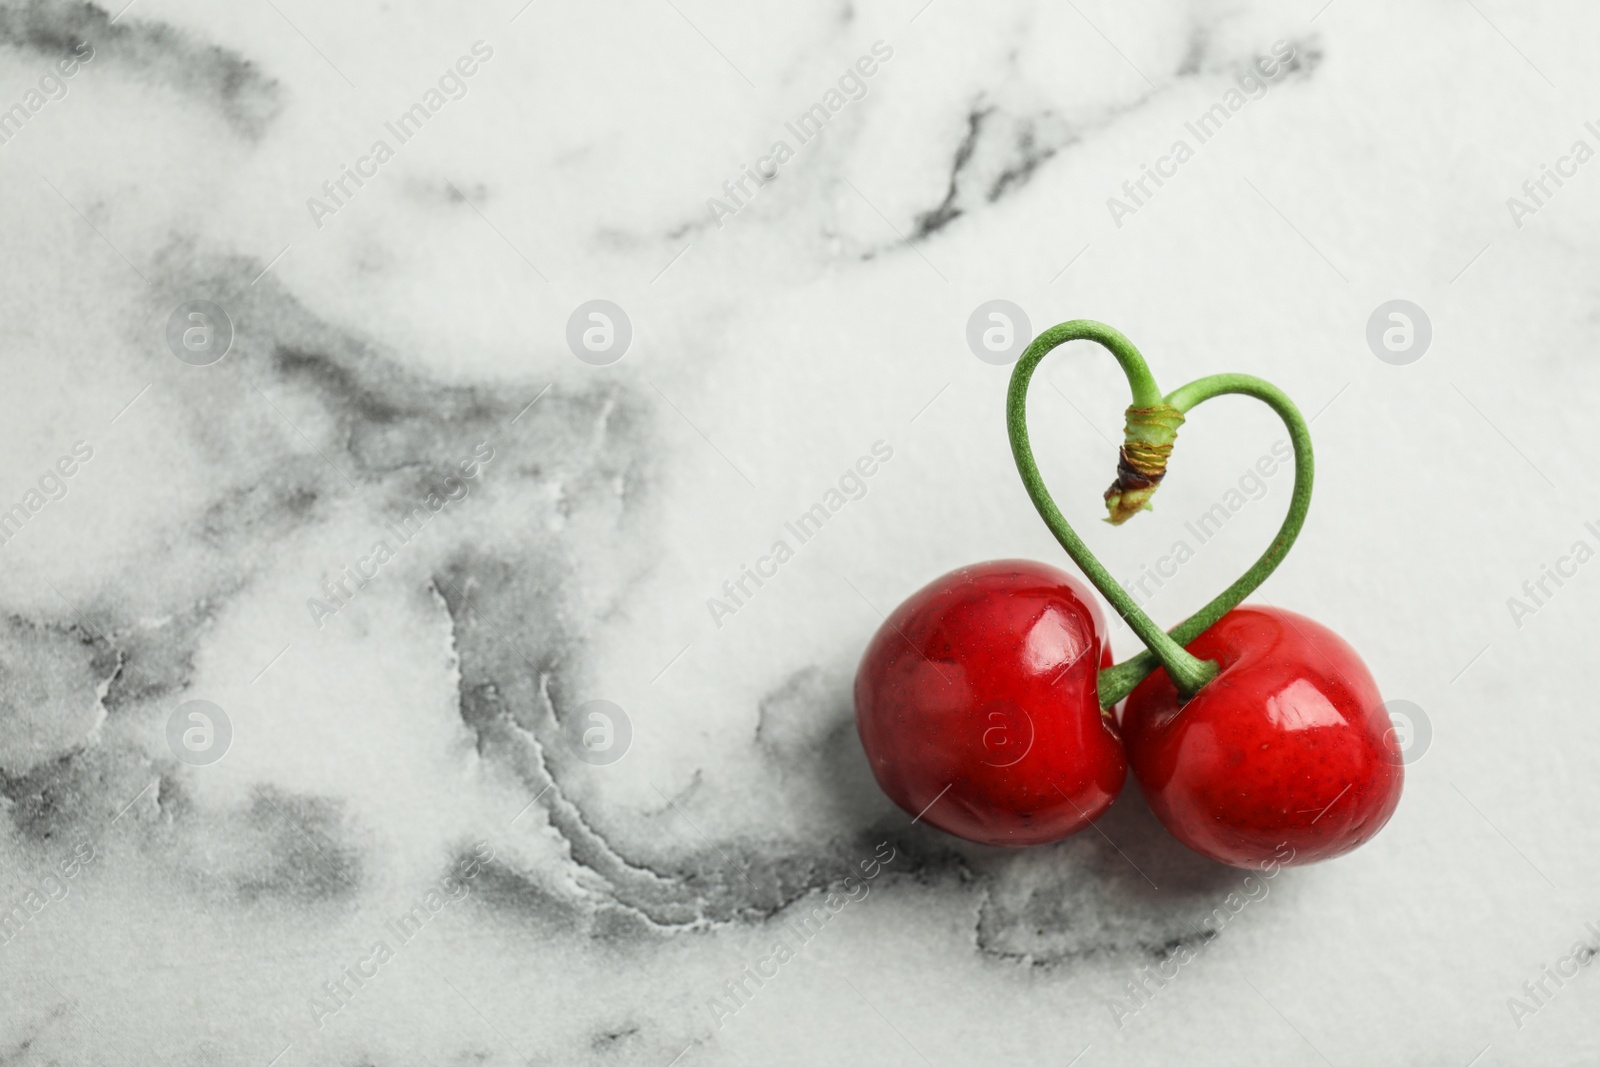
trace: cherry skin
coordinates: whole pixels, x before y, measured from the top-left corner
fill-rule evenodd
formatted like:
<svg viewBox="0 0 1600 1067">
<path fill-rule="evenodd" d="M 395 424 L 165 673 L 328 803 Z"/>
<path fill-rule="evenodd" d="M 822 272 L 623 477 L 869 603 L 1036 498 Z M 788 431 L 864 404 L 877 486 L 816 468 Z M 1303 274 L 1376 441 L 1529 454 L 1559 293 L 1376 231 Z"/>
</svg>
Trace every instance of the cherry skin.
<svg viewBox="0 0 1600 1067">
<path fill-rule="evenodd" d="M 1025 846 L 1055 841 L 1081 829 L 1110 805 L 1125 781 L 1126 763 L 1113 718 L 1098 706 L 1097 670 L 1111 662 L 1101 612 L 1086 587 L 1060 570 L 1031 561 L 1001 560 L 960 568 L 930 583 L 895 609 L 871 640 L 857 672 L 854 691 L 858 732 L 876 779 L 886 794 L 907 813 L 963 839 L 992 845 Z"/>
<path fill-rule="evenodd" d="M 1164 669 L 1149 676 L 1128 697 L 1121 724 L 1130 765 L 1155 815 L 1183 844 L 1207 857 L 1237 867 L 1316 862 L 1349 852 L 1378 833 L 1397 807 L 1403 782 L 1401 753 L 1375 681 L 1354 649 L 1329 629 L 1289 611 L 1253 606 L 1233 609 L 1187 647 L 1194 656 L 1219 663 L 1220 673 L 1183 705 Z"/>
</svg>

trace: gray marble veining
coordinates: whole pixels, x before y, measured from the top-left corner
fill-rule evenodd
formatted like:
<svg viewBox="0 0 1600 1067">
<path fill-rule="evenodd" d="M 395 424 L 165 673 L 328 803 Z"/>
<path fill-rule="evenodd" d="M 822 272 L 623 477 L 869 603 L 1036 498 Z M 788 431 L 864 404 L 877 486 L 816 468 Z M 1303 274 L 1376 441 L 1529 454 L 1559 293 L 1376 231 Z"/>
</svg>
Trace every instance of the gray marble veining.
<svg viewBox="0 0 1600 1067">
<path fill-rule="evenodd" d="M 1600 203 L 1574 137 L 1588 141 L 1587 10 L 1190 3 L 741 7 L 723 3 L 192 6 L 140 0 L 120 9 L 50 2 L 0 5 L 0 171 L 5 184 L 0 456 L 0 903 L 0 1063 L 821 1063 L 1585 1063 L 1595 1059 L 1596 786 L 1588 692 L 1595 428 L 1580 400 L 1595 386 L 1592 262 Z M 1138 340 L 1163 383 L 1233 369 L 1276 380 L 1315 418 L 1320 485 L 1305 537 L 1259 598 L 1313 614 L 1351 639 L 1411 718 L 1407 793 L 1392 825 L 1354 856 L 1261 879 L 1199 859 L 1168 838 L 1132 786 L 1091 832 L 1016 853 L 967 845 L 916 823 L 876 789 L 851 722 L 851 674 L 882 613 L 942 570 L 988 557 L 1060 558 L 1010 468 L 1001 410 L 1007 372 L 968 348 L 968 315 L 997 297 L 1022 307 L 1034 331 L 1069 317 L 1105 319 Z M 1115 572 L 1136 581 L 1282 432 L 1244 403 L 1194 414 L 1156 514 L 1091 538 Z M 1124 389 L 1106 361 L 1070 349 L 1040 372 L 1034 435 L 1053 487 L 1085 530 L 1112 471 Z M 1156 618 L 1175 622 L 1234 575 L 1274 530 L 1288 485 L 1272 479 L 1166 582 L 1141 593 Z M 1413 363 L 1382 358 L 1366 337 L 1373 310 L 1398 297 L 1424 308 L 1432 339 Z"/>
</svg>

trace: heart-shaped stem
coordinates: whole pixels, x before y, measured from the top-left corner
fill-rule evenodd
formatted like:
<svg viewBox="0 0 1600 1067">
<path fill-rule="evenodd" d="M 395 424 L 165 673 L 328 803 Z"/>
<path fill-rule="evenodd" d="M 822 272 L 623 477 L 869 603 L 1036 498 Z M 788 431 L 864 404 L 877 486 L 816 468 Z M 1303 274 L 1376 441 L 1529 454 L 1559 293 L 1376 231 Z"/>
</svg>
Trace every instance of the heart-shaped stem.
<svg viewBox="0 0 1600 1067">
<path fill-rule="evenodd" d="M 1221 374 L 1193 381 L 1162 398 L 1145 361 L 1129 340 L 1112 328 L 1089 320 L 1073 320 L 1044 331 L 1028 346 L 1013 372 L 1007 398 L 1007 430 L 1020 476 L 1041 517 L 1074 561 L 1147 647 L 1146 651 L 1099 673 L 1099 703 L 1108 708 L 1124 698 L 1141 681 L 1159 667 L 1164 667 L 1185 699 L 1217 674 L 1216 664 L 1192 656 L 1182 647 L 1196 638 L 1257 588 L 1282 562 L 1298 536 L 1309 509 L 1314 473 L 1313 453 L 1307 424 L 1290 398 L 1271 383 L 1249 375 Z M 1274 541 L 1243 576 L 1170 633 L 1162 631 L 1136 604 L 1129 593 L 1109 574 L 1060 513 L 1044 484 L 1033 455 L 1026 427 L 1026 396 L 1035 369 L 1044 356 L 1056 346 L 1073 339 L 1092 339 L 1109 350 L 1123 369 L 1133 393 L 1132 408 L 1149 409 L 1165 406 L 1181 416 L 1207 399 L 1226 394 L 1248 395 L 1269 404 L 1288 428 L 1295 457 L 1295 476 L 1289 509 Z"/>
<path fill-rule="evenodd" d="M 1267 403 L 1281 418 L 1289 433 L 1295 459 L 1295 475 L 1288 512 L 1273 542 L 1244 574 L 1218 596 L 1170 632 L 1171 640 L 1186 646 L 1255 590 L 1282 563 L 1300 532 L 1309 509 L 1314 475 L 1314 457 L 1308 426 L 1293 401 L 1273 384 L 1246 374 L 1220 374 L 1203 378 L 1181 387 L 1166 397 L 1164 402 L 1185 413 L 1212 397 L 1230 394 L 1250 396 Z M 1099 692 L 1102 705 L 1109 707 L 1127 695 L 1146 676 L 1166 663 L 1149 649 L 1100 673 Z"/>
<path fill-rule="evenodd" d="M 1059 344 L 1078 339 L 1094 340 L 1112 353 L 1124 371 L 1133 393 L 1133 406 L 1147 408 L 1161 403 L 1163 399 L 1146 364 L 1136 347 L 1116 330 L 1092 320 L 1075 320 L 1057 325 L 1040 334 L 1024 352 L 1012 374 L 1007 399 L 1007 428 L 1014 459 L 1025 487 L 1038 512 L 1062 547 L 1146 646 L 1156 661 L 1144 674 L 1158 665 L 1165 667 L 1181 694 L 1190 695 L 1218 673 L 1216 664 L 1193 657 L 1148 617 L 1119 583 L 1109 574 L 1060 513 L 1044 483 L 1031 448 L 1026 423 L 1026 397 L 1032 377 L 1041 359 Z M 1103 706 L 1110 705 L 1103 688 L 1099 697 Z"/>
</svg>

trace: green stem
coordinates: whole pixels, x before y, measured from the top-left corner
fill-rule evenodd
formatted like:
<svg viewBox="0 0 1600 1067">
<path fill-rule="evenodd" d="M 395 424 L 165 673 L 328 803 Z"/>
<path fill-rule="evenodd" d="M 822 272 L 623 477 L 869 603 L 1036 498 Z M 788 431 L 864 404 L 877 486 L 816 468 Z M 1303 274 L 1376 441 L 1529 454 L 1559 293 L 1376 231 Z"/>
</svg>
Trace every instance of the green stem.
<svg viewBox="0 0 1600 1067">
<path fill-rule="evenodd" d="M 1183 696 L 1191 694 L 1217 673 L 1216 664 L 1196 659 L 1160 628 L 1139 608 L 1127 591 L 1109 574 L 1066 521 L 1046 489 L 1032 451 L 1026 424 L 1026 398 L 1032 376 L 1042 358 L 1061 343 L 1078 339 L 1094 340 L 1110 351 L 1119 363 L 1132 389 L 1134 406 L 1151 407 L 1163 400 L 1147 365 L 1134 345 L 1116 330 L 1091 320 L 1073 320 L 1050 328 L 1038 336 L 1024 352 L 1012 374 L 1007 399 L 1007 428 L 1013 455 L 1024 486 L 1044 522 L 1077 565 L 1147 647 L 1157 664 L 1166 668 Z M 1101 692 L 1101 704 L 1109 707 L 1109 703 Z"/>
<path fill-rule="evenodd" d="M 1178 388 L 1164 400 L 1184 414 L 1206 400 L 1225 394 L 1245 395 L 1264 401 L 1279 415 L 1288 430 L 1295 456 L 1295 477 L 1288 511 L 1275 539 L 1248 571 L 1209 603 L 1170 632 L 1170 638 L 1180 645 L 1187 645 L 1253 592 L 1281 563 L 1298 537 L 1309 509 L 1314 473 L 1314 459 L 1308 426 L 1294 403 L 1280 389 L 1261 379 L 1243 374 L 1220 374 L 1203 378 Z M 1150 673 L 1166 664 L 1165 658 L 1146 651 L 1099 673 L 1100 703 L 1108 708 L 1123 698 Z"/>
</svg>

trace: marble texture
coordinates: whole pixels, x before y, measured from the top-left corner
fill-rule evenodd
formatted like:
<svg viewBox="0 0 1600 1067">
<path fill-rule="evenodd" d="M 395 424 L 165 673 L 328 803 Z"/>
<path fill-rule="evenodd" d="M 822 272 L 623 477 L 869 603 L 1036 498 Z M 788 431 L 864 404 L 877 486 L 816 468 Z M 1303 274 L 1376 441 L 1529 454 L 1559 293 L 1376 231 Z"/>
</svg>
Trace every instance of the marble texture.
<svg viewBox="0 0 1600 1067">
<path fill-rule="evenodd" d="M 22 508 L 0 549 L 0 889 L 14 906 L 0 946 L 0 1063 L 387 1064 L 1354 1064 L 1592 1064 L 1600 939 L 1599 722 L 1591 706 L 1600 505 L 1593 468 L 1600 190 L 1592 9 L 1579 5 L 1184 2 L 981 5 L 954 0 L 755 6 L 708 0 L 384 4 L 133 2 L 0 4 L 0 108 L 23 107 L 2 144 L 0 509 Z M 976 359 L 964 336 L 972 309 L 997 297 L 1021 305 L 1035 329 L 1075 316 L 1112 322 L 1140 344 L 1164 385 L 1228 369 L 1271 378 L 1313 415 L 1319 462 L 1316 504 L 1295 553 L 1256 598 L 1312 614 L 1350 639 L 1414 720 L 1405 799 L 1389 828 L 1351 857 L 1250 882 L 1170 841 L 1131 786 L 1093 832 L 1020 853 L 970 846 L 914 823 L 876 790 L 851 724 L 850 676 L 882 612 L 944 569 L 990 557 L 1061 558 L 1011 469 L 1000 410 L 1008 369 Z M 1110 361 L 1083 346 L 1051 357 L 1034 391 L 1034 444 L 1063 505 L 1117 574 L 1138 583 L 1198 515 L 1244 486 L 1225 530 L 1141 599 L 1172 624 L 1239 572 L 1277 526 L 1289 475 L 1241 482 L 1283 434 L 1265 409 L 1228 399 L 1191 417 L 1155 512 L 1114 531 L 1092 523 L 1113 468 L 1125 388 Z M 724 592 L 876 445 L 881 463 L 829 522 L 733 604 Z M 592 366 L 568 349 L 568 316 L 596 297 L 625 309 L 633 340 L 620 362 Z M 227 356 L 205 367 L 178 359 L 167 340 L 173 310 L 198 299 L 223 307 L 233 327 Z M 1397 297 L 1425 309 L 1433 341 L 1419 361 L 1391 366 L 1368 348 L 1368 316 Z M 582 759 L 588 701 L 613 701 L 632 726 L 620 761 Z M 183 742 L 194 700 L 219 708 L 229 728 Z M 778 176 L 735 200 L 724 188 L 761 166 Z M 1240 88 L 1242 71 L 1276 53 L 1276 75 Z M 819 133 L 794 125 L 819 102 L 832 117 Z"/>
</svg>

